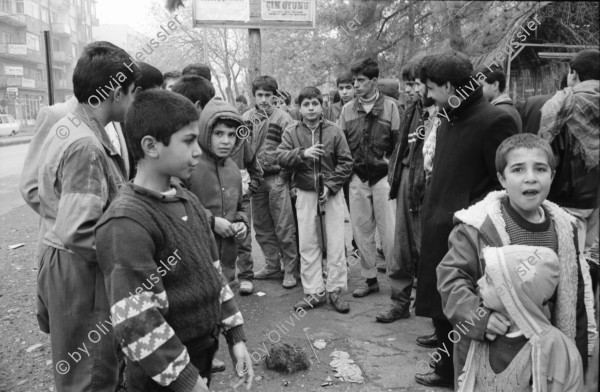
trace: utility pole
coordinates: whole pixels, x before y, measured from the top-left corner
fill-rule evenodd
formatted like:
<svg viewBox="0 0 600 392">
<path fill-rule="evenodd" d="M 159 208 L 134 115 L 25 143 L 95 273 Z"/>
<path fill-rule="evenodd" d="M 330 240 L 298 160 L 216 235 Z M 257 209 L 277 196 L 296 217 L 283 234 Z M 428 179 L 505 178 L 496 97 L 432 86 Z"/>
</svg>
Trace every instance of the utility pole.
<svg viewBox="0 0 600 392">
<path fill-rule="evenodd" d="M 251 82 L 257 77 L 261 74 L 261 38 L 260 29 L 249 29 L 249 64 L 248 69 L 250 81 Z"/>
<path fill-rule="evenodd" d="M 46 62 L 47 75 L 48 93 L 48 105 L 51 106 L 54 104 L 54 93 L 53 80 L 52 63 L 51 40 L 51 35 L 49 30 L 44 30 L 44 35 Z"/>
</svg>

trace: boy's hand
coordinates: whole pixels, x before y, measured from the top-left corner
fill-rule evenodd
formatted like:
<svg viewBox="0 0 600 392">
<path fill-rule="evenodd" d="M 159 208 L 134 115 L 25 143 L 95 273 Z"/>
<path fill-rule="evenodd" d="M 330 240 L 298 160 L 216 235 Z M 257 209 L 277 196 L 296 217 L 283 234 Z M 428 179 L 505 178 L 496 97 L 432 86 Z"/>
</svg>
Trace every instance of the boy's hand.
<svg viewBox="0 0 600 392">
<path fill-rule="evenodd" d="M 494 340 L 496 337 L 496 335 L 505 335 L 511 325 L 510 321 L 507 317 L 500 313 L 493 311 L 491 312 L 486 328 L 486 337 L 490 340 Z"/>
<path fill-rule="evenodd" d="M 317 159 L 322 156 L 324 155 L 323 144 L 316 144 L 311 147 L 305 150 L 304 151 L 304 157 L 307 158 Z"/>
<path fill-rule="evenodd" d="M 207 379 L 200 376 L 199 376 L 197 381 L 191 392 L 210 392 L 208 387 L 206 383 Z"/>
<path fill-rule="evenodd" d="M 237 232 L 236 231 L 233 227 L 232 223 L 225 219 L 220 217 L 215 217 L 215 220 L 214 231 L 222 237 L 226 238 L 235 236 Z"/>
<path fill-rule="evenodd" d="M 321 196 L 319 198 L 319 203 L 321 204 L 325 204 L 328 198 L 330 191 L 330 189 L 326 186 L 324 186 L 323 192 Z"/>
<path fill-rule="evenodd" d="M 235 237 L 239 239 L 243 239 L 246 237 L 247 233 L 247 227 L 245 223 L 243 222 L 236 222 L 232 224 L 232 225 L 236 233 Z"/>
<path fill-rule="evenodd" d="M 234 368 L 238 377 L 238 381 L 234 383 L 233 388 L 236 389 L 245 383 L 246 385 L 246 391 L 251 389 L 254 376 L 254 372 L 250 355 L 244 342 L 240 341 L 234 345 L 229 347 L 230 355 L 234 365 Z"/>
</svg>

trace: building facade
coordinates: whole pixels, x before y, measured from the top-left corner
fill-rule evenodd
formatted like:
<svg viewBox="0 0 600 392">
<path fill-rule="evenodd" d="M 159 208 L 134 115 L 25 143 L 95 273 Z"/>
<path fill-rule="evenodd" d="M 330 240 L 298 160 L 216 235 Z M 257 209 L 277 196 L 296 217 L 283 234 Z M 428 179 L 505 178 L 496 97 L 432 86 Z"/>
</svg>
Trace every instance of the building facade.
<svg viewBox="0 0 600 392">
<path fill-rule="evenodd" d="M 84 47 L 92 41 L 92 27 L 98 24 L 95 7 L 96 0 L 0 0 L 0 112 L 10 114 L 23 124 L 34 124 L 39 108 L 48 104 L 48 79 L 46 63 L 46 48 L 44 42 L 44 31 L 50 31 L 52 54 L 52 72 L 54 87 L 54 102 L 62 102 L 73 96 L 72 75 L 76 62 Z"/>
</svg>

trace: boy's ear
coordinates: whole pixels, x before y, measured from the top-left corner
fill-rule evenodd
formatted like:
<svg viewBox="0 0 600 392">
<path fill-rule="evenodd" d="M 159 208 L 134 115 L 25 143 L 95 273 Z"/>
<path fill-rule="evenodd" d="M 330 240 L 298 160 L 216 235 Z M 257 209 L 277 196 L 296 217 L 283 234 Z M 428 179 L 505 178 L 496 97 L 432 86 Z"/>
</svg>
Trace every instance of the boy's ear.
<svg viewBox="0 0 600 392">
<path fill-rule="evenodd" d="M 136 86 L 133 93 L 136 94 L 142 91 L 142 87 L 140 86 L 137 87 Z"/>
<path fill-rule="evenodd" d="M 502 173 L 498 172 L 497 173 L 497 177 L 500 183 L 505 190 L 506 188 L 506 182 L 505 178 L 504 178 Z"/>
<path fill-rule="evenodd" d="M 551 174 L 551 180 L 552 182 L 554 178 L 556 173 L 556 170 L 553 170 Z"/>
<path fill-rule="evenodd" d="M 159 154 L 159 149 L 157 143 L 159 142 L 152 136 L 147 135 L 142 138 L 141 143 L 142 150 L 144 151 L 144 155 L 145 157 L 158 158 Z"/>
</svg>

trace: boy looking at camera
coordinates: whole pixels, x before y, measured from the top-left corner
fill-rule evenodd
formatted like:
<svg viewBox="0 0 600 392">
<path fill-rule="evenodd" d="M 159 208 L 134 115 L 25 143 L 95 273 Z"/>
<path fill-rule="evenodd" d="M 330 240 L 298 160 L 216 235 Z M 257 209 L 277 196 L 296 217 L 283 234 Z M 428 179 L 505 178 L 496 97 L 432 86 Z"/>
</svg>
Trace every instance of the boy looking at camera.
<svg viewBox="0 0 600 392">
<path fill-rule="evenodd" d="M 338 91 L 340 97 L 340 101 L 329 106 L 323 110 L 323 115 L 324 119 L 332 122 L 337 123 L 341 113 L 342 107 L 349 102 L 355 97 L 355 91 L 353 83 L 353 78 L 351 73 L 346 71 L 339 75 L 336 80 L 337 91 Z"/>
<path fill-rule="evenodd" d="M 294 219 L 288 182 L 290 175 L 281 169 L 278 163 L 276 151 L 281 142 L 284 129 L 293 121 L 289 114 L 273 106 L 273 96 L 277 94 L 278 84 L 274 78 L 265 75 L 257 77 L 252 83 L 252 91 L 255 101 L 255 106 L 243 114 L 244 123 L 251 131 L 248 141 L 257 157 L 258 162 L 264 172 L 264 181 L 251 198 L 251 206 L 256 240 L 264 253 L 266 266 L 261 270 L 254 273 L 254 279 L 283 279 L 283 288 L 290 289 L 297 285 L 296 273 L 298 258 L 298 252 Z"/>
<path fill-rule="evenodd" d="M 483 200 L 472 206 L 455 213 L 454 218 L 458 224 L 449 237 L 450 249 L 437 268 L 438 288 L 441 296 L 444 313 L 453 326 L 467 319 L 472 324 L 462 340 L 454 346 L 454 369 L 456 377 L 463 368 L 471 340 L 483 342 L 506 334 L 512 322 L 502 314 L 486 308 L 477 294 L 478 281 L 486 271 L 480 256 L 486 246 L 524 245 L 548 247 L 557 253 L 560 264 L 560 273 L 558 289 L 549 307 L 551 311 L 551 323 L 575 343 L 586 368 L 588 349 L 593 350 L 592 343 L 589 348 L 587 343 L 596 341 L 594 316 L 586 314 L 584 291 L 589 271 L 581 267 L 577 257 L 578 249 L 574 228 L 574 218 L 557 205 L 546 200 L 555 172 L 555 161 L 550 145 L 538 136 L 526 133 L 512 136 L 503 141 L 497 149 L 495 164 L 498 178 L 505 191 L 490 192 Z M 485 314 L 473 317 L 479 307 L 486 310 Z M 588 327 L 590 332 L 588 341 Z"/>
<path fill-rule="evenodd" d="M 277 151 L 281 167 L 295 171 L 293 186 L 298 189 L 296 205 L 298 220 L 301 266 L 301 277 L 305 298 L 294 306 L 295 310 L 311 308 L 325 304 L 325 290 L 334 309 L 341 313 L 346 313 L 350 310 L 347 303 L 341 296 L 343 291 L 347 290 L 347 270 L 345 256 L 344 236 L 339 234 L 339 230 L 344 227 L 345 208 L 342 188 L 352 171 L 353 160 L 345 138 L 340 128 L 331 122 L 322 119 L 322 107 L 323 99 L 320 91 L 314 87 L 306 87 L 301 90 L 298 99 L 303 122 L 296 122 L 287 127 Z M 323 280 L 323 246 L 327 255 L 327 282 Z M 318 216 L 318 206 L 326 212 Z M 319 235 L 324 235 L 320 240 Z"/>
<path fill-rule="evenodd" d="M 198 160 L 199 161 L 188 182 L 188 189 L 196 195 L 206 210 L 210 224 L 214 232 L 224 274 L 229 283 L 235 279 L 237 251 L 236 240 L 245 238 L 248 230 L 248 223 L 246 214 L 243 208 L 242 176 L 238 167 L 231 157 L 239 152 L 243 147 L 245 139 L 238 137 L 237 130 L 243 123 L 237 109 L 227 102 L 213 100 L 204 107 L 199 120 L 200 128 L 198 140 L 202 153 Z"/>
<path fill-rule="evenodd" d="M 231 154 L 230 158 L 238 167 L 240 173 L 244 173 L 241 178 L 248 178 L 242 187 L 243 199 L 242 205 L 246 214 L 247 234 L 241 237 L 237 236 L 237 266 L 239 270 L 240 290 L 241 295 L 252 295 L 253 287 L 252 281 L 253 277 L 252 240 L 250 231 L 251 221 L 250 200 L 263 181 L 263 172 L 249 143 L 245 142 Z M 213 116 L 218 108 L 225 108 L 226 112 L 230 114 L 230 107 L 212 99 L 214 95 L 214 87 L 205 78 L 194 75 L 186 75 L 173 87 L 173 91 L 184 96 L 193 102 L 200 115 L 205 107 L 212 107 L 211 112 Z M 200 196 L 204 190 L 198 178 L 194 184 L 187 184 L 195 187 L 190 189 L 202 200 L 205 196 Z M 205 206 L 212 205 L 215 210 L 208 215 L 222 215 L 224 210 L 219 210 L 218 200 L 207 200 Z M 228 251 L 228 257 L 221 259 L 223 264 L 228 266 L 235 265 L 236 260 L 230 261 L 231 256 Z M 223 225 L 218 225 L 219 232 L 214 232 L 220 239 L 224 233 L 221 229 Z M 239 210 L 235 205 L 227 209 L 229 214 Z M 238 136 L 247 137 L 249 129 L 245 128 Z M 231 271 L 226 268 L 226 276 L 230 277 L 235 270 Z M 229 219 L 235 219 L 231 215 Z M 231 197 L 226 198 L 231 201 Z"/>
<path fill-rule="evenodd" d="M 126 378 L 130 391 L 194 391 L 208 391 L 212 358 L 218 348 L 218 332 L 223 330 L 234 364 L 245 362 L 237 367 L 239 376 L 238 385 L 247 382 L 247 388 L 251 387 L 253 371 L 244 341 L 243 318 L 233 298 L 233 294 L 221 272 L 218 250 L 204 210 L 197 198 L 170 177 L 189 178 L 198 162 L 201 152 L 198 142 L 198 114 L 191 102 L 177 94 L 164 90 L 151 90 L 139 94 L 126 116 L 126 135 L 138 168 L 134 180 L 124 185 L 120 194 L 98 223 L 96 230 L 98 262 L 103 271 L 116 335 L 127 357 Z"/>
</svg>

